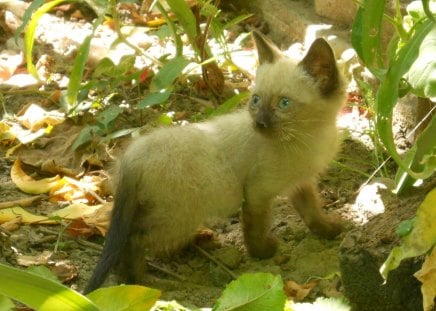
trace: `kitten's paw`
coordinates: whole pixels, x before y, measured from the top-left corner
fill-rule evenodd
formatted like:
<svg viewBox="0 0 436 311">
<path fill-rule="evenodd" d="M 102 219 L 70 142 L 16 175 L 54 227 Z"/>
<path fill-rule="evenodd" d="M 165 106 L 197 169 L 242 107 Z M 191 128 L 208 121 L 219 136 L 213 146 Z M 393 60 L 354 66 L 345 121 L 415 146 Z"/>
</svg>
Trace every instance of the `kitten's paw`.
<svg viewBox="0 0 436 311">
<path fill-rule="evenodd" d="M 309 227 L 312 232 L 323 238 L 330 239 L 332 239 L 339 235 L 343 230 L 343 226 L 340 218 L 336 216 L 330 216 L 330 215 L 310 225 Z"/>
<path fill-rule="evenodd" d="M 251 256 L 263 259 L 269 258 L 273 257 L 276 252 L 278 247 L 278 243 L 277 239 L 273 236 L 272 235 L 262 240 L 250 241 L 246 241 L 246 246 L 248 251 Z"/>
</svg>

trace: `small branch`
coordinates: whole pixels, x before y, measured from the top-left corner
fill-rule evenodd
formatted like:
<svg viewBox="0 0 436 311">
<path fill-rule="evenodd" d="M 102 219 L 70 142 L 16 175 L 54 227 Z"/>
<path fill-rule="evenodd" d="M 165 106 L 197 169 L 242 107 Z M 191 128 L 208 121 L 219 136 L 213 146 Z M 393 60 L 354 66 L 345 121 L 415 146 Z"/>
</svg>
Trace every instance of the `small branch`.
<svg viewBox="0 0 436 311">
<path fill-rule="evenodd" d="M 153 263 L 149 262 L 147 262 L 147 265 L 159 271 L 169 275 L 175 278 L 180 281 L 186 281 L 186 278 L 175 273 L 171 271 L 157 265 Z"/>
<path fill-rule="evenodd" d="M 237 275 L 235 274 L 222 263 L 217 259 L 215 258 L 206 251 L 197 245 L 193 245 L 200 253 L 216 264 L 226 272 L 233 278 L 231 279 L 236 279 L 237 277 Z"/>
<path fill-rule="evenodd" d="M 5 202 L 0 202 L 0 209 L 4 209 L 9 208 L 20 206 L 23 207 L 30 206 L 35 203 L 45 198 L 47 198 L 47 196 L 43 194 L 35 196 L 32 197 L 26 198 L 25 198 L 17 200 Z"/>
</svg>

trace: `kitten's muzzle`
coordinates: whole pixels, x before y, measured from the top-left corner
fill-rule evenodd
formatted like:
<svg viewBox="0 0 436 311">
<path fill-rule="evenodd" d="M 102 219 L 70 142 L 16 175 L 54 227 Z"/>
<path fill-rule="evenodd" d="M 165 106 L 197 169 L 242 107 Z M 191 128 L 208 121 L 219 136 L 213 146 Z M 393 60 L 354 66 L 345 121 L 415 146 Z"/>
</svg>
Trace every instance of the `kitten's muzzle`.
<svg viewBox="0 0 436 311">
<path fill-rule="evenodd" d="M 261 129 L 266 129 L 271 128 L 273 127 L 272 116 L 271 112 L 269 110 L 265 109 L 260 109 L 257 114 L 255 120 L 255 124 L 256 128 Z"/>
</svg>

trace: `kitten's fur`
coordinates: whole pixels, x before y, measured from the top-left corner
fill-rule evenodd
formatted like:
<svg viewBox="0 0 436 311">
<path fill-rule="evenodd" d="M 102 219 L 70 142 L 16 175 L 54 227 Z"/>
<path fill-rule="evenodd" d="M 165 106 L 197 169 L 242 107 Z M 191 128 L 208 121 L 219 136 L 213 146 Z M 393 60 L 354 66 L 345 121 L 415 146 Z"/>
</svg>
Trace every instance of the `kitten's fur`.
<svg viewBox="0 0 436 311">
<path fill-rule="evenodd" d="M 245 244 L 250 255 L 262 258 L 272 257 L 276 251 L 277 243 L 271 232 L 271 204 L 276 195 L 288 195 L 294 206 L 310 229 L 317 234 L 329 238 L 336 236 L 341 230 L 340 223 L 322 212 L 317 193 L 317 177 L 332 159 L 338 150 L 336 115 L 344 99 L 344 91 L 331 47 L 322 39 L 316 39 L 303 61 L 297 63 L 283 56 L 277 48 L 260 34 L 254 33 L 260 63 L 251 101 L 248 108 L 201 123 L 180 127 L 158 129 L 150 134 L 140 137 L 131 144 L 120 161 L 112 219 L 103 253 L 85 292 L 90 292 L 101 285 L 112 266 L 119 260 L 121 274 L 127 283 L 139 283 L 143 275 L 145 263 L 144 254 L 156 254 L 174 251 L 187 244 L 199 226 L 211 217 L 229 215 L 242 206 L 242 219 Z"/>
</svg>

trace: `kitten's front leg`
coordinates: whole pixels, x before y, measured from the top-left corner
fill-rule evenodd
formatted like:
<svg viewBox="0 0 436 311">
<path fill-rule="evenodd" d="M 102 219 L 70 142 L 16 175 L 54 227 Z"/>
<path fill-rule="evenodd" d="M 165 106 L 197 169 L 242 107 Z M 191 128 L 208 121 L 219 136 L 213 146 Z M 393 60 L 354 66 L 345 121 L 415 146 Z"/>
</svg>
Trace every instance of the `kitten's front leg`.
<svg viewBox="0 0 436 311">
<path fill-rule="evenodd" d="M 246 247 L 250 255 L 259 258 L 269 258 L 273 256 L 277 249 L 277 241 L 271 232 L 271 204 L 270 200 L 255 204 L 247 200 L 242 207 L 242 216 L 244 239 Z"/>
<path fill-rule="evenodd" d="M 334 216 L 328 215 L 323 211 L 321 205 L 318 193 L 318 189 L 315 183 L 309 183 L 298 188 L 293 195 L 292 200 L 293 205 L 311 231 L 321 237 L 331 239 L 337 236 L 342 230 L 342 226 L 339 218 Z"/>
</svg>

